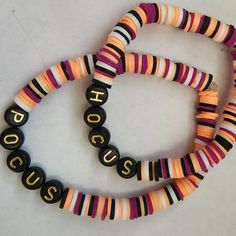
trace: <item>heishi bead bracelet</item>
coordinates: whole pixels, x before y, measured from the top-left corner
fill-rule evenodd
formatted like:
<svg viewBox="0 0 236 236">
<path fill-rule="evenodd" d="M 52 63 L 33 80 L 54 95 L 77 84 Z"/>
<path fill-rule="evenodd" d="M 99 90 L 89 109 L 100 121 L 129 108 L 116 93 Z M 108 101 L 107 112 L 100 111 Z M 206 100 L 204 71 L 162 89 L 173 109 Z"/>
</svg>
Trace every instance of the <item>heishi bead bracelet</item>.
<svg viewBox="0 0 236 236">
<path fill-rule="evenodd" d="M 199 113 L 196 117 L 198 125 L 196 139 L 196 143 L 204 144 L 204 146 L 208 143 L 209 139 L 213 139 L 217 116 L 216 112 L 218 101 L 218 95 L 214 91 L 216 88 L 216 84 L 212 82 L 212 75 L 200 72 L 196 68 L 173 62 L 168 59 L 158 58 L 148 55 L 140 55 L 133 53 L 125 56 L 130 58 L 125 60 L 130 64 L 124 63 L 124 56 L 118 65 L 118 74 L 123 73 L 122 68 L 126 68 L 128 72 L 159 76 L 167 80 L 174 81 L 173 77 L 180 76 L 180 80 L 175 82 L 186 85 L 193 88 L 199 92 L 199 105 L 197 109 Z M 132 178 L 137 172 L 137 179 L 140 180 L 158 181 L 161 179 L 173 178 L 170 175 L 166 166 L 167 159 L 162 159 L 160 158 L 154 161 L 136 162 L 133 158 L 127 157 L 120 159 L 120 153 L 116 147 L 108 144 L 110 140 L 110 132 L 103 126 L 106 119 L 106 113 L 103 108 L 99 107 L 104 104 L 108 97 L 108 89 L 98 86 L 93 85 L 88 88 L 86 95 L 89 103 L 93 105 L 93 106 L 87 109 L 84 116 L 85 121 L 92 129 L 89 134 L 89 141 L 94 147 L 101 148 L 99 155 L 100 162 L 105 166 L 117 166 L 117 173 L 124 178 Z M 191 83 L 181 83 L 183 79 L 188 77 Z M 183 74 L 179 75 L 178 68 L 182 68 Z M 188 167 L 191 168 L 193 172 L 192 166 Z"/>
<path fill-rule="evenodd" d="M 64 188 L 63 184 L 59 181 L 54 179 L 46 181 L 46 175 L 43 169 L 37 166 L 30 166 L 31 160 L 30 155 L 23 150 L 19 149 L 23 143 L 24 137 L 22 131 L 18 128 L 26 123 L 28 119 L 29 113 L 46 95 L 55 89 L 59 88 L 68 81 L 73 81 L 94 73 L 94 65 L 97 60 L 96 55 L 90 55 L 64 61 L 43 72 L 28 83 L 16 96 L 14 100 L 16 104 L 8 108 L 5 113 L 5 120 L 12 127 L 4 131 L 1 135 L 0 139 L 2 145 L 6 148 L 14 151 L 10 153 L 7 159 L 7 165 L 13 171 L 18 173 L 23 172 L 22 177 L 22 182 L 25 187 L 32 190 L 40 188 L 40 195 L 44 202 L 51 204 L 60 201 L 60 208 L 66 209 L 77 215 L 91 216 L 93 218 L 98 217 L 102 219 L 108 218 L 112 220 L 122 220 L 135 219 L 139 217 L 148 215 L 167 207 L 182 200 L 196 189 L 203 178 L 203 175 L 199 173 L 176 180 L 162 188 L 133 198 L 117 198 L 107 197 L 99 195 L 87 194 L 71 188 Z M 133 69 L 125 70 L 122 65 L 126 65 L 127 69 L 130 61 L 136 54 L 126 54 L 121 65 L 120 73 L 127 72 L 134 72 Z M 211 97 L 218 98 L 217 92 L 213 91 L 204 91 L 199 93 L 200 101 L 209 100 Z M 206 142 L 212 141 L 212 132 L 206 132 Z M 195 150 L 203 145 L 195 140 Z M 199 104 L 200 113 L 204 118 L 203 108 Z M 200 131 L 202 127 L 198 125 L 197 133 L 201 133 Z M 211 77 L 207 74 L 205 74 L 207 79 Z M 218 103 L 218 99 L 216 99 L 216 107 Z M 197 73 L 204 73 L 197 70 Z M 199 117 L 198 122 L 203 118 Z"/>
<path fill-rule="evenodd" d="M 223 120 L 220 124 L 219 130 L 212 141 L 192 153 L 189 153 L 179 158 L 163 158 L 159 161 L 136 161 L 132 158 L 121 158 L 117 164 L 117 171 L 123 177 L 120 172 L 127 172 L 127 169 L 132 170 L 132 176 L 136 173 L 139 180 L 152 180 L 155 172 L 158 177 L 162 177 L 166 179 L 171 178 L 182 178 L 202 171 L 206 173 L 210 167 L 215 165 L 225 158 L 228 151 L 232 148 L 236 138 L 236 79 L 236 31 L 233 25 L 225 24 L 214 18 L 192 12 L 176 7 L 169 6 L 165 4 L 147 3 L 142 3 L 122 17 L 109 35 L 105 45 L 100 50 L 98 54 L 98 60 L 95 66 L 95 74 L 93 80 L 93 89 L 97 87 L 105 89 L 112 86 L 113 80 L 117 73 L 118 60 L 123 56 L 127 45 L 134 40 L 139 29 L 145 24 L 149 24 L 153 23 L 170 25 L 183 30 L 185 32 L 195 32 L 206 36 L 217 42 L 221 43 L 229 48 L 232 56 L 233 62 L 234 81 L 233 86 L 233 94 L 225 108 L 222 116 Z M 188 73 L 182 70 L 178 67 L 176 70 L 176 75 L 168 78 L 186 84 L 192 84 L 195 76 L 193 71 L 189 72 L 189 76 L 182 75 Z M 93 100 L 94 98 L 90 92 L 90 86 L 87 93 L 89 103 L 93 105 Z M 213 104 L 206 105 L 207 109 L 214 109 L 214 101 Z M 96 98 L 102 98 L 101 94 L 96 94 Z M 209 125 L 212 121 L 209 118 Z"/>
</svg>

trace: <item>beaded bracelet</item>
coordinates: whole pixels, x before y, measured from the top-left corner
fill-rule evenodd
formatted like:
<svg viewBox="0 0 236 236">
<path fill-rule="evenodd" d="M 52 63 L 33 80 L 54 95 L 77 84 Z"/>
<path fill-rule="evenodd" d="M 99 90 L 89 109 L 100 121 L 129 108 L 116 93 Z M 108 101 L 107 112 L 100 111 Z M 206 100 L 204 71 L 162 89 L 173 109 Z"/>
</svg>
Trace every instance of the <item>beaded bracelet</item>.
<svg viewBox="0 0 236 236">
<path fill-rule="evenodd" d="M 66 209 L 77 215 L 89 216 L 93 218 L 98 217 L 104 220 L 106 217 L 112 220 L 122 220 L 135 219 L 139 217 L 149 215 L 164 208 L 182 200 L 196 189 L 203 178 L 203 175 L 197 173 L 191 176 L 176 180 L 162 188 L 145 194 L 140 196 L 129 198 L 116 198 L 84 193 L 78 190 L 70 188 L 65 188 L 61 182 L 55 179 L 46 181 L 46 175 L 43 169 L 37 166 L 30 166 L 31 160 L 30 155 L 26 152 L 19 149 L 24 141 L 24 136 L 22 132 L 18 127 L 22 126 L 27 122 L 30 111 L 50 92 L 64 84 L 65 82 L 81 78 L 93 73 L 96 56 L 90 55 L 86 56 L 64 61 L 48 69 L 32 80 L 18 93 L 14 100 L 16 105 L 9 107 L 5 113 L 5 120 L 11 127 L 4 131 L 0 137 L 1 143 L 6 149 L 14 150 L 7 158 L 7 165 L 13 171 L 18 173 L 23 172 L 22 177 L 22 183 L 26 188 L 31 190 L 40 189 L 40 195 L 44 202 L 51 204 L 60 201 L 60 208 Z M 132 56 L 128 53 L 126 60 Z M 199 96 L 202 97 L 207 97 L 207 94 Z M 197 143 L 196 145 L 202 145 Z"/>
<path fill-rule="evenodd" d="M 116 75 L 118 62 L 123 55 L 126 47 L 136 36 L 138 29 L 144 25 L 154 23 L 170 25 L 181 29 L 185 32 L 193 32 L 203 34 L 217 42 L 224 44 L 230 49 L 233 59 L 234 79 L 236 75 L 236 31 L 233 25 L 224 24 L 217 19 L 195 13 L 176 7 L 169 6 L 165 4 L 147 3 L 142 3 L 122 17 L 109 36 L 105 46 L 103 46 L 98 54 L 98 60 L 95 67 L 95 74 L 93 80 L 94 84 L 91 86 L 106 89 L 112 86 L 113 79 Z M 130 169 L 132 168 L 133 174 L 137 173 L 138 179 L 146 179 L 150 180 L 155 172 L 157 177 L 172 178 L 181 178 L 202 171 L 207 172 L 210 166 L 214 166 L 221 161 L 232 147 L 236 137 L 236 88 L 236 84 L 234 80 L 233 88 L 233 95 L 225 108 L 222 116 L 223 120 L 220 125 L 219 131 L 211 142 L 192 153 L 187 154 L 179 158 L 163 158 L 159 162 L 149 161 L 151 162 L 144 161 L 138 162 L 138 169 L 136 160 L 129 158 L 123 158 L 118 161 L 117 167 L 118 173 L 122 172 L 127 172 L 127 163 Z M 183 70 L 176 66 L 174 75 L 168 76 L 173 80 L 185 84 L 200 83 L 192 71 L 188 77 Z M 89 94 L 90 88 L 87 91 L 88 100 L 92 105 L 93 94 Z M 208 104 L 206 109 L 214 109 L 214 104 Z M 102 98 L 101 93 L 96 96 Z M 168 70 L 165 70 L 165 75 L 168 74 Z M 106 99 L 100 104 L 105 104 Z M 204 90 L 207 86 L 201 88 Z M 209 119 L 209 127 L 211 122 Z M 148 173 L 151 173 L 149 178 Z M 123 164 L 126 162 L 126 166 Z"/>
<path fill-rule="evenodd" d="M 185 84 L 199 91 L 199 105 L 197 109 L 199 113 L 196 117 L 198 125 L 197 124 L 196 144 L 198 143 L 206 145 L 213 137 L 217 116 L 216 112 L 218 101 L 218 94 L 212 90 L 216 90 L 216 84 L 212 82 L 212 75 L 200 72 L 196 68 L 179 63 L 175 63 L 167 59 L 160 58 L 149 55 L 140 55 L 133 53 L 124 56 L 118 65 L 118 74 L 123 73 L 123 68 L 127 68 L 127 72 L 134 73 L 139 73 L 148 75 L 152 75 L 153 68 L 157 68 L 154 76 L 160 76 L 168 80 L 172 81 L 171 76 L 176 76 L 176 69 L 179 64 L 185 70 L 185 76 L 192 78 L 189 75 L 195 74 L 193 78 L 201 78 L 200 83 Z M 118 174 L 124 178 L 132 178 L 137 172 L 137 179 L 147 181 L 158 181 L 163 178 L 166 179 L 171 178 L 170 174 L 161 171 L 166 164 L 167 159 L 159 159 L 155 161 L 136 162 L 133 158 L 127 157 L 120 159 L 120 154 L 117 147 L 108 144 L 110 140 L 110 132 L 103 126 L 107 117 L 104 109 L 98 106 L 104 103 L 108 96 L 108 91 L 104 88 L 92 85 L 88 89 L 86 95 L 87 99 L 93 106 L 87 109 L 84 115 L 85 123 L 92 128 L 89 134 L 89 140 L 92 145 L 97 148 L 101 148 L 99 155 L 100 162 L 105 166 L 110 167 L 116 165 Z M 160 71 L 165 72 L 166 73 L 157 73 Z M 190 73 L 190 71 L 195 71 L 194 73 Z M 102 97 L 101 93 L 105 93 Z M 198 85 L 205 85 L 203 86 L 195 86 Z"/>
</svg>

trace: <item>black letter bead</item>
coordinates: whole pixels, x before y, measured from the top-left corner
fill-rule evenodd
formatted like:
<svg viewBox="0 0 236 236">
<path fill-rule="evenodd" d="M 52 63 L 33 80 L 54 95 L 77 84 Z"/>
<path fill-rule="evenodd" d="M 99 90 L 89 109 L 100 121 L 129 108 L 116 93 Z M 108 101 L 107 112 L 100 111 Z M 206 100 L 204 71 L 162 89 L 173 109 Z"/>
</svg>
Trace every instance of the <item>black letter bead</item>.
<svg viewBox="0 0 236 236">
<path fill-rule="evenodd" d="M 29 167 L 31 160 L 31 159 L 28 153 L 22 150 L 15 150 L 8 155 L 7 160 L 7 165 L 11 171 L 19 173 L 24 171 Z"/>
<path fill-rule="evenodd" d="M 120 154 L 118 150 L 115 146 L 111 145 L 109 145 L 104 148 L 102 148 L 99 154 L 99 158 L 100 162 L 105 166 L 109 166 L 108 167 L 116 165 L 118 163 L 120 156 Z"/>
<path fill-rule="evenodd" d="M 93 107 L 88 108 L 85 113 L 84 115 L 84 119 L 87 125 L 91 127 L 92 128 L 96 128 L 100 127 L 105 123 L 106 117 L 106 113 L 104 109 L 100 107 L 92 106 Z"/>
<path fill-rule="evenodd" d="M 64 188 L 62 183 L 56 180 L 49 180 L 42 186 L 40 192 L 41 198 L 42 198 L 44 202 L 51 204 L 58 202 L 61 198 L 62 197 Z"/>
<path fill-rule="evenodd" d="M 96 106 L 100 106 L 104 104 L 107 101 L 108 97 L 108 92 L 106 88 L 93 84 L 87 89 L 86 93 L 86 97 L 88 102 L 92 105 Z"/>
<path fill-rule="evenodd" d="M 117 165 L 117 171 L 120 176 L 124 178 L 131 178 L 136 174 L 137 170 L 137 165 L 136 161 L 133 158 L 127 157 L 120 159 Z"/>
<path fill-rule="evenodd" d="M 12 150 L 20 148 L 24 141 L 24 135 L 22 131 L 17 128 L 9 128 L 4 131 L 3 132 L 0 137 L 0 142 L 1 144 L 5 149 Z"/>
<path fill-rule="evenodd" d="M 20 107 L 16 105 L 11 105 L 6 111 L 4 115 L 5 120 L 8 124 L 9 125 L 13 127 L 18 127 L 22 126 L 27 122 L 29 114 L 21 108 Z"/>
<path fill-rule="evenodd" d="M 46 175 L 43 169 L 39 168 L 41 167 L 34 166 L 29 168 L 23 173 L 22 178 L 22 182 L 24 186 L 28 189 L 33 190 L 40 188 L 44 183 L 46 178 Z"/>
<path fill-rule="evenodd" d="M 88 139 L 89 137 L 89 142 L 95 147 L 99 148 L 103 148 L 103 147 L 107 146 L 110 140 L 110 133 L 105 127 L 101 127 L 101 128 L 92 129 L 89 134 Z"/>
</svg>

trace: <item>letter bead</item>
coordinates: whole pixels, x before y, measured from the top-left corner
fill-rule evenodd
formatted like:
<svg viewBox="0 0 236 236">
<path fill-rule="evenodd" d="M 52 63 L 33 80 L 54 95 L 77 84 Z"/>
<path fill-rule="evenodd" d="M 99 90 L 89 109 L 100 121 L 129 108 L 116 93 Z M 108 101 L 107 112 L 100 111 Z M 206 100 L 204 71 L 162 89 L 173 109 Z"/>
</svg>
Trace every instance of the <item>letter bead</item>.
<svg viewBox="0 0 236 236">
<path fill-rule="evenodd" d="M 22 177 L 22 182 L 24 186 L 28 189 L 33 190 L 40 188 L 44 183 L 46 178 L 46 175 L 43 169 L 39 167 L 36 166 L 28 168 L 23 174 Z"/>
<path fill-rule="evenodd" d="M 23 133 L 20 129 L 16 128 L 9 128 L 4 131 L 3 132 L 0 137 L 0 142 L 2 146 L 6 149 L 11 150 L 17 149 L 21 147 L 24 141 L 24 135 Z"/>
<path fill-rule="evenodd" d="M 44 202 L 51 204 L 58 202 L 62 197 L 64 188 L 63 184 L 59 181 L 57 180 L 49 180 L 42 186 L 40 192 L 41 198 L 42 198 Z"/>
<path fill-rule="evenodd" d="M 92 128 L 96 128 L 100 127 L 105 123 L 106 117 L 106 113 L 104 109 L 100 107 L 92 106 L 87 109 L 84 115 L 84 119 L 87 125 Z"/>
<path fill-rule="evenodd" d="M 28 120 L 28 116 L 29 116 L 28 112 L 27 112 L 18 106 L 16 105 L 11 105 L 6 111 L 4 115 L 4 118 L 8 125 L 12 126 L 13 127 L 19 127 L 24 125 Z"/>
<path fill-rule="evenodd" d="M 118 150 L 115 146 L 111 145 L 109 145 L 106 147 L 101 149 L 100 153 L 99 154 L 99 159 L 102 165 L 103 164 L 104 166 L 108 166 L 108 167 L 116 165 L 118 163 L 120 156 L 120 154 Z"/>
<path fill-rule="evenodd" d="M 26 151 L 20 150 L 15 150 L 8 155 L 7 160 L 7 166 L 10 167 L 8 168 L 14 172 L 19 173 L 24 171 L 29 167 L 31 160 L 31 159 L 29 155 Z"/>
<path fill-rule="evenodd" d="M 92 105 L 96 106 L 100 106 L 104 104 L 107 101 L 108 97 L 108 92 L 106 88 L 92 84 L 93 85 L 89 86 L 86 92 L 86 98 L 88 102 Z"/>
<path fill-rule="evenodd" d="M 102 148 L 108 145 L 108 144 L 110 140 L 110 132 L 104 127 L 100 127 L 102 128 L 96 128 L 91 130 L 89 134 L 89 141 L 94 147 L 98 148 Z"/>
<path fill-rule="evenodd" d="M 137 170 L 137 165 L 136 161 L 133 158 L 127 157 L 120 159 L 117 165 L 117 171 L 120 176 L 124 178 L 131 178 L 136 174 Z"/>
</svg>

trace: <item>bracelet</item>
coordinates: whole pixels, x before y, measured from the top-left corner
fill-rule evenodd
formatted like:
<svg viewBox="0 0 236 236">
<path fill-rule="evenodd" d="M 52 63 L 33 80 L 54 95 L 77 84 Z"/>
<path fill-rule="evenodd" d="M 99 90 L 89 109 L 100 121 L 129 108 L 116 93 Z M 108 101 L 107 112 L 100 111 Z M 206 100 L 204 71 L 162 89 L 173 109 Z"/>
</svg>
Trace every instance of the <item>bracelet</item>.
<svg viewBox="0 0 236 236">
<path fill-rule="evenodd" d="M 43 72 L 28 83 L 16 96 L 14 100 L 16 104 L 7 109 L 5 113 L 5 120 L 12 127 L 5 130 L 0 136 L 1 144 L 6 148 L 14 151 L 10 153 L 7 159 L 7 164 L 10 169 L 17 173 L 23 172 L 22 177 L 22 183 L 26 188 L 31 190 L 40 189 L 40 194 L 43 201 L 50 204 L 60 201 L 60 208 L 66 209 L 77 215 L 89 216 L 93 218 L 98 217 L 102 219 L 108 218 L 112 220 L 122 220 L 135 219 L 143 216 L 150 215 L 158 211 L 182 200 L 193 192 L 199 185 L 200 181 L 204 178 L 203 175 L 197 173 L 191 176 L 176 180 L 162 188 L 150 192 L 140 196 L 129 198 L 116 198 L 84 193 L 78 190 L 64 186 L 60 181 L 53 179 L 46 181 L 46 175 L 43 169 L 37 166 L 31 165 L 31 159 L 29 154 L 23 150 L 19 149 L 23 143 L 24 139 L 24 135 L 19 128 L 27 122 L 29 116 L 29 112 L 50 92 L 56 88 L 60 88 L 66 81 L 76 80 L 93 73 L 96 56 L 90 55 L 64 61 Z"/>
<path fill-rule="evenodd" d="M 89 140 L 92 145 L 97 148 L 101 148 L 99 155 L 99 159 L 102 164 L 107 167 L 116 166 L 118 174 L 122 177 L 127 179 L 137 175 L 137 180 L 152 181 L 158 181 L 163 178 L 165 179 L 172 178 L 168 172 L 165 172 L 165 166 L 168 159 L 159 159 L 155 161 L 150 161 L 136 162 L 132 157 L 124 157 L 120 160 L 120 154 L 118 148 L 112 145 L 109 145 L 111 135 L 107 128 L 103 127 L 106 119 L 106 113 L 104 109 L 100 107 L 108 99 L 108 93 L 107 89 L 93 84 L 88 89 L 86 93 L 87 100 L 92 106 L 85 111 L 84 118 L 86 124 L 92 128 L 89 134 Z M 157 71 L 153 74 L 157 76 L 162 76 L 168 80 L 172 81 L 170 75 L 175 77 L 178 66 L 184 68 L 184 76 L 189 77 L 193 82 L 197 80 L 197 83 L 185 84 L 189 86 L 200 90 L 199 95 L 199 105 L 197 109 L 199 113 L 196 117 L 198 125 L 195 143 L 198 143 L 206 145 L 213 138 L 217 116 L 216 112 L 218 101 L 218 94 L 213 91 L 200 91 L 205 89 L 216 90 L 216 84 L 212 82 L 212 75 L 201 72 L 199 72 L 196 68 L 179 63 L 175 63 L 169 60 L 148 55 L 140 55 L 132 53 L 124 56 L 118 66 L 118 74 L 123 72 L 123 66 L 129 73 L 138 73 L 150 75 L 155 67 Z M 200 81 L 195 78 L 200 79 L 202 86 L 198 86 Z M 157 72 L 161 71 L 165 72 L 163 74 Z M 175 81 L 180 83 L 180 81 Z"/>
<path fill-rule="evenodd" d="M 236 59 L 236 31 L 233 25 L 225 24 L 213 18 L 195 13 L 176 7 L 172 7 L 165 4 L 146 3 L 142 3 L 124 16 L 121 19 L 110 34 L 107 40 L 106 45 L 101 48 L 95 68 L 95 74 L 93 79 L 94 85 L 109 89 L 117 72 L 117 62 L 122 56 L 126 47 L 136 36 L 138 29 L 145 24 L 157 23 L 170 25 L 181 29 L 186 32 L 193 32 L 203 34 L 217 42 L 224 44 L 229 48 L 232 56 L 233 62 L 234 76 L 236 73 L 235 63 Z M 233 146 L 236 136 L 236 129 L 235 125 L 236 115 L 236 84 L 234 80 L 233 89 L 233 93 L 231 98 L 225 108 L 222 116 L 223 120 L 220 124 L 219 130 L 212 141 L 205 146 L 193 152 L 178 158 L 173 159 L 169 158 L 163 158 L 159 170 L 159 176 L 175 178 L 179 178 L 203 171 L 206 173 L 210 167 L 215 165 L 222 160 Z M 139 168 L 139 179 L 153 167 L 153 162 L 141 162 Z M 182 74 L 179 70 L 173 80 L 177 77 L 182 79 Z M 186 77 L 181 81 L 184 83 L 188 81 Z"/>
</svg>

